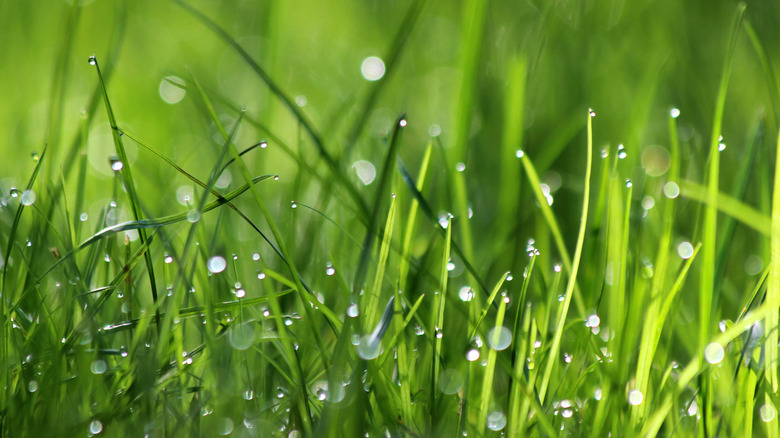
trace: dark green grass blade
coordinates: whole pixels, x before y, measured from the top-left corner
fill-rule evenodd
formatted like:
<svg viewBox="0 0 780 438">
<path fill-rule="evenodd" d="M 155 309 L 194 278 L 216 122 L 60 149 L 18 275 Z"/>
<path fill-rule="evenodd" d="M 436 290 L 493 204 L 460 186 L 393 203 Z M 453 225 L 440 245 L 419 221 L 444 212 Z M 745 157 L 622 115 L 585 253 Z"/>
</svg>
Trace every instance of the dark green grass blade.
<svg viewBox="0 0 780 438">
<path fill-rule="evenodd" d="M 139 204 L 139 196 L 137 192 L 130 168 L 130 162 L 123 144 L 122 137 L 122 133 L 118 128 L 107 91 L 106 84 L 100 70 L 99 64 L 95 56 L 91 56 L 89 62 L 95 66 L 101 88 L 106 110 L 117 154 L 123 165 L 120 171 L 124 185 L 127 191 L 134 217 L 137 221 L 142 219 L 142 213 Z M 146 252 L 144 255 L 153 303 L 156 302 L 158 298 L 156 282 L 153 263 L 150 252 Z M 146 231 L 140 227 L 139 232 L 140 241 L 143 246 L 146 240 Z"/>
<path fill-rule="evenodd" d="M 357 266 L 353 283 L 353 295 L 357 295 L 364 286 L 375 239 L 378 231 L 381 209 L 387 197 L 392 175 L 393 163 L 395 163 L 397 154 L 400 147 L 403 129 L 406 125 L 405 115 L 400 115 L 396 121 L 383 167 L 381 172 L 378 186 L 374 195 L 374 202 L 369 219 L 369 225 L 366 232 Z"/>
</svg>

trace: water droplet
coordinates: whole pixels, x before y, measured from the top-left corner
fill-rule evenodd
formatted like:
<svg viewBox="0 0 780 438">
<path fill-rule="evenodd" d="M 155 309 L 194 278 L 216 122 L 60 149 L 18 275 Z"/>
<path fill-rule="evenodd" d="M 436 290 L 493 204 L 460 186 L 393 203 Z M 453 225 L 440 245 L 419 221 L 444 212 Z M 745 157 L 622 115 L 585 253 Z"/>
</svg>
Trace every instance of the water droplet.
<svg viewBox="0 0 780 438">
<path fill-rule="evenodd" d="M 236 290 L 236 296 L 239 298 L 241 298 L 245 297 L 245 290 L 243 289 L 240 289 Z"/>
<path fill-rule="evenodd" d="M 335 268 L 333 267 L 331 262 L 327 262 L 326 267 L 326 275 L 331 276 L 335 274 Z"/>
<path fill-rule="evenodd" d="M 253 399 L 254 397 L 254 391 L 250 389 L 249 389 L 245 391 L 244 391 L 243 395 L 244 399 L 248 401 Z"/>
<path fill-rule="evenodd" d="M 196 209 L 192 209 L 188 211 L 187 216 L 187 220 L 191 223 L 195 223 L 199 221 L 201 216 L 201 213 Z"/>
<path fill-rule="evenodd" d="M 260 280 L 264 279 L 267 276 L 264 273 L 260 272 L 257 274 L 257 278 Z"/>
<path fill-rule="evenodd" d="M 432 137 L 438 137 L 441 133 L 441 128 L 438 124 L 433 124 L 429 126 L 428 131 L 428 135 Z"/>
<path fill-rule="evenodd" d="M 359 313 L 359 309 L 357 304 L 355 303 L 354 303 L 347 307 L 347 312 L 346 312 L 349 317 L 357 317 Z"/>
<path fill-rule="evenodd" d="M 522 158 L 524 155 L 524 151 L 521 149 L 517 149 L 515 154 L 517 158 Z"/>
<path fill-rule="evenodd" d="M 169 104 L 175 104 L 181 101 L 185 97 L 186 91 L 184 88 L 174 84 L 184 84 L 184 80 L 176 76 L 168 76 L 161 80 L 158 89 L 158 93 L 163 101 Z"/>
<path fill-rule="evenodd" d="M 474 296 L 474 292 L 472 288 L 469 286 L 464 286 L 460 288 L 459 293 L 459 297 L 462 301 L 467 302 L 472 300 Z"/>
<path fill-rule="evenodd" d="M 37 391 L 39 386 L 37 381 L 35 380 L 31 380 L 28 384 L 28 391 L 31 393 L 33 393 Z"/>
<path fill-rule="evenodd" d="M 636 389 L 634 389 L 628 393 L 628 401 L 630 405 L 636 406 L 640 405 L 643 401 L 643 396 L 642 392 Z"/>
<path fill-rule="evenodd" d="M 103 424 L 98 420 L 92 420 L 90 424 L 89 429 L 90 433 L 94 435 L 99 434 L 103 429 Z"/>
<path fill-rule="evenodd" d="M 235 324 L 231 327 L 228 337 L 229 342 L 232 347 L 237 350 L 242 351 L 249 349 L 254 344 L 255 338 L 255 330 L 251 323 Z"/>
<path fill-rule="evenodd" d="M 443 393 L 449 395 L 455 394 L 462 389 L 464 381 L 463 373 L 454 368 L 449 368 L 441 372 L 439 376 L 438 389 Z"/>
<path fill-rule="evenodd" d="M 173 262 L 173 257 L 169 255 L 165 255 L 164 259 L 164 263 L 169 264 Z"/>
<path fill-rule="evenodd" d="M 471 362 L 473 362 L 479 359 L 480 355 L 480 351 L 477 349 L 471 349 L 467 351 L 466 355 L 466 359 Z"/>
<path fill-rule="evenodd" d="M 80 221 L 83 222 L 87 221 L 89 217 L 87 213 L 86 212 L 82 212 L 79 217 Z"/>
<path fill-rule="evenodd" d="M 718 144 L 718 151 L 722 151 L 725 150 L 726 146 L 725 143 L 722 142 Z"/>
<path fill-rule="evenodd" d="M 104 261 L 106 262 L 110 262 L 111 260 L 110 255 L 106 253 L 104 256 Z"/>
<path fill-rule="evenodd" d="M 693 246 L 690 242 L 684 241 L 678 245 L 677 250 L 680 257 L 684 259 L 688 259 L 693 256 L 694 250 Z"/>
<path fill-rule="evenodd" d="M 461 172 L 465 171 L 466 167 L 465 163 L 461 162 L 458 162 L 455 167 L 456 171 Z"/>
<path fill-rule="evenodd" d="M 623 159 L 627 157 L 627 152 L 626 154 L 625 147 L 621 144 L 619 144 L 618 147 L 618 157 L 619 159 Z"/>
<path fill-rule="evenodd" d="M 90 65 L 96 65 L 97 63 L 96 57 L 93 55 L 89 57 L 88 61 Z"/>
<path fill-rule="evenodd" d="M 585 323 L 586 327 L 598 327 L 600 324 L 600 318 L 596 313 L 589 315 L 586 319 Z"/>
<path fill-rule="evenodd" d="M 35 192 L 31 190 L 25 190 L 22 194 L 20 200 L 21 204 L 27 206 L 34 204 L 37 198 L 37 196 Z"/>
<path fill-rule="evenodd" d="M 632 187 L 633 184 L 631 180 L 629 179 L 627 179 L 625 183 L 625 186 L 628 188 Z"/>
<path fill-rule="evenodd" d="M 494 411 L 487 415 L 486 420 L 488 429 L 495 431 L 501 430 L 505 427 L 507 422 L 506 417 L 503 412 L 499 411 Z"/>
<path fill-rule="evenodd" d="M 359 160 L 352 164 L 352 168 L 355 170 L 360 181 L 365 185 L 369 185 L 375 180 L 376 176 L 376 171 L 375 167 L 371 162 L 364 160 Z"/>
<path fill-rule="evenodd" d="M 677 108 L 672 108 L 670 111 L 670 115 L 672 118 L 676 118 L 679 117 L 680 113 L 680 110 Z"/>
<path fill-rule="evenodd" d="M 419 325 L 415 325 L 414 330 L 416 335 L 418 336 L 422 336 L 425 332 L 423 327 Z"/>
<path fill-rule="evenodd" d="M 664 184 L 663 189 L 664 194 L 667 198 L 672 199 L 676 198 L 680 193 L 680 187 L 674 182 L 670 181 Z"/>
<path fill-rule="evenodd" d="M 291 201 L 291 208 L 296 209 L 298 205 L 296 201 Z"/>
<path fill-rule="evenodd" d="M 774 407 L 771 403 L 763 404 L 759 409 L 760 417 L 763 422 L 768 422 L 772 421 L 775 417 L 776 411 Z"/>
<path fill-rule="evenodd" d="M 247 112 L 247 108 L 246 106 L 242 106 L 241 108 L 241 112 L 243 113 Z"/>
<path fill-rule="evenodd" d="M 208 270 L 212 273 L 218 273 L 224 271 L 227 266 L 226 260 L 221 256 L 213 256 L 208 260 L 207 265 Z"/>
<path fill-rule="evenodd" d="M 567 353 L 564 353 L 563 357 L 565 363 L 571 363 L 573 358 L 573 356 Z"/>
<path fill-rule="evenodd" d="M 40 154 L 39 156 L 38 152 L 32 152 L 31 156 L 33 161 L 38 162 L 40 158 Z"/>
<path fill-rule="evenodd" d="M 9 192 L 10 196 L 13 198 L 17 198 L 21 193 L 21 191 L 15 188 L 11 188 Z"/>
<path fill-rule="evenodd" d="M 606 159 L 609 155 L 609 148 L 610 147 L 606 146 L 601 150 L 600 155 L 602 159 Z"/>
<path fill-rule="evenodd" d="M 495 327 L 491 328 L 488 334 L 487 339 L 488 345 L 495 350 L 500 351 L 504 350 L 511 344 L 512 338 L 512 333 L 510 329 L 506 327 L 500 326 L 502 327 Z"/>
<path fill-rule="evenodd" d="M 724 350 L 722 345 L 716 342 L 708 344 L 705 348 L 704 353 L 706 359 L 708 363 L 713 364 L 718 364 L 723 360 L 724 356 Z"/>
<path fill-rule="evenodd" d="M 644 196 L 641 202 L 642 208 L 645 210 L 649 210 L 653 208 L 655 202 L 653 197 L 649 196 Z"/>
<path fill-rule="evenodd" d="M 278 175 L 274 175 L 274 177 L 273 177 L 275 181 L 278 181 L 279 179 L 279 175 L 277 174 Z"/>
<path fill-rule="evenodd" d="M 261 260 L 260 259 L 260 254 L 258 253 L 253 253 L 252 258 L 252 260 L 257 261 Z"/>
<path fill-rule="evenodd" d="M 107 365 L 105 361 L 101 359 L 96 359 L 98 360 L 93 361 L 90 366 L 90 369 L 93 374 L 99 375 L 105 373 L 107 369 Z"/>
<path fill-rule="evenodd" d="M 380 355 L 381 351 L 381 344 L 379 339 L 375 338 L 370 335 L 363 335 L 360 339 L 357 349 L 358 354 L 362 359 L 366 360 L 370 360 L 374 359 Z"/>
<path fill-rule="evenodd" d="M 364 78 L 369 81 L 376 81 L 380 79 L 384 76 L 385 72 L 385 65 L 382 59 L 375 56 L 371 56 L 364 59 L 361 65 L 361 72 Z"/>
<path fill-rule="evenodd" d="M 595 117 L 596 115 L 595 111 L 593 109 L 589 109 L 589 116 L 591 117 Z"/>
</svg>

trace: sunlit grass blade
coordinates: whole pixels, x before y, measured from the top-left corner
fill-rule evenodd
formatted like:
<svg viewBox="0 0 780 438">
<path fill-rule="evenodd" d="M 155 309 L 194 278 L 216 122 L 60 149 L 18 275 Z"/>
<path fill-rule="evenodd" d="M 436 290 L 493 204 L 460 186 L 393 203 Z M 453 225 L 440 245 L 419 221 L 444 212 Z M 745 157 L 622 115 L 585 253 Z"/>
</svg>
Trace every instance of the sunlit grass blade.
<svg viewBox="0 0 780 438">
<path fill-rule="evenodd" d="M 764 306 L 770 309 L 764 322 L 766 335 L 765 344 L 765 361 L 767 384 L 765 402 L 773 412 L 777 409 L 772 400 L 777 398 L 780 385 L 778 373 L 778 330 L 780 326 L 778 311 L 780 304 L 780 133 L 777 140 L 776 159 L 776 166 L 772 199 L 771 228 L 771 253 L 769 278 Z M 773 418 L 773 421 L 767 422 L 767 428 L 768 436 L 774 438 L 780 435 L 777 425 L 778 420 Z"/>
<path fill-rule="evenodd" d="M 560 345 L 569 308 L 576 284 L 576 280 L 581 258 L 588 218 L 588 212 L 590 200 L 590 181 L 592 166 L 592 124 L 593 112 L 589 109 L 587 117 L 587 146 L 582 209 L 578 237 L 573 259 L 571 263 L 570 274 L 565 293 L 559 320 L 557 321 L 553 339 L 548 355 L 544 373 L 539 388 L 539 399 L 544 402 L 553 367 L 557 361 Z M 531 163 L 524 159 L 524 163 L 528 162 L 527 168 Z M 547 205 L 543 200 L 539 205 Z"/>
</svg>

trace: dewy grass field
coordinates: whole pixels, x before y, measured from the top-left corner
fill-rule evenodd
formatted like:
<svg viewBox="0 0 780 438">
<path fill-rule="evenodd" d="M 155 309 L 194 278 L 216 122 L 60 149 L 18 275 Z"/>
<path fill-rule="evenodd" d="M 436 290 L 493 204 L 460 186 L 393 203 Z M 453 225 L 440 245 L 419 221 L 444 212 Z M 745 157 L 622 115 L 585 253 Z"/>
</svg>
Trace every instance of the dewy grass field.
<svg viewBox="0 0 780 438">
<path fill-rule="evenodd" d="M 774 72 L 780 62 L 780 6 L 770 2 L 694 1 L 457 1 L 125 1 L 53 1 L 0 3 L 0 96 L 0 324 L 0 436 L 285 436 L 294 437 L 587 436 L 778 437 L 778 309 L 780 305 L 780 178 L 777 173 L 780 96 Z"/>
</svg>

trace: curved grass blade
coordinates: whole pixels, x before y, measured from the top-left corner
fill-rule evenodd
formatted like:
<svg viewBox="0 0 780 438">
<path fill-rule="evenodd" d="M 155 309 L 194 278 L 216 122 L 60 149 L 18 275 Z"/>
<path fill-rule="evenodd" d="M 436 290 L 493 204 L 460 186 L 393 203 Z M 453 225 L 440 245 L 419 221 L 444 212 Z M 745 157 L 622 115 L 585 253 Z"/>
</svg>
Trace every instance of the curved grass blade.
<svg viewBox="0 0 780 438">
<path fill-rule="evenodd" d="M 579 268 L 587 225 L 589 204 L 590 200 L 590 180 L 592 168 L 592 121 L 593 113 L 589 109 L 587 123 L 587 135 L 586 169 L 584 181 L 583 203 L 577 242 L 571 267 L 569 280 L 565 291 L 561 314 L 557 324 L 552 344 L 547 359 L 547 363 L 539 390 L 539 399 L 543 404 L 553 365 L 557 362 L 557 359 L 561 340 L 569 307 L 576 284 L 576 279 Z M 547 205 L 547 202 L 541 202 L 540 205 Z"/>
<path fill-rule="evenodd" d="M 97 59 L 94 55 L 89 58 L 89 62 L 95 67 L 101 87 L 104 102 L 109 122 L 111 129 L 116 152 L 123 165 L 120 171 L 125 188 L 128 194 L 134 218 L 138 221 L 143 217 L 139 203 L 139 196 L 137 192 L 130 168 L 131 167 L 121 138 L 122 134 L 117 125 L 115 117 L 108 96 L 106 84 L 100 70 L 99 64 Z M 158 297 L 153 262 L 151 258 L 151 254 L 147 252 L 145 255 L 145 260 L 153 302 L 157 302 Z M 145 243 L 147 237 L 145 229 L 139 228 L 139 238 L 142 245 Z"/>
</svg>

